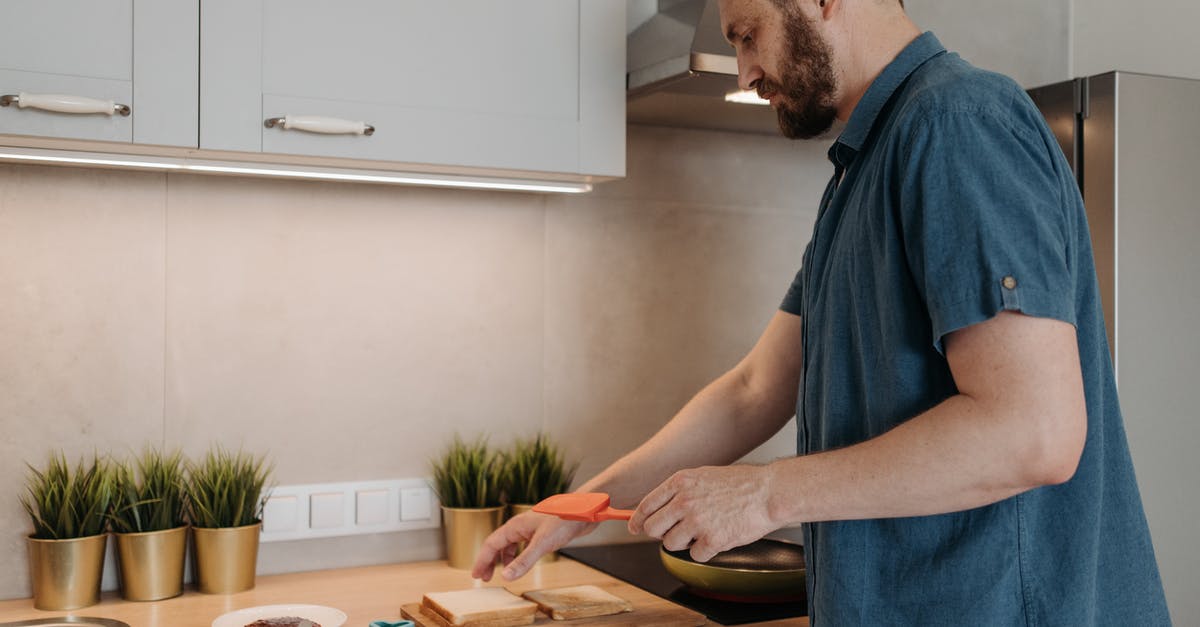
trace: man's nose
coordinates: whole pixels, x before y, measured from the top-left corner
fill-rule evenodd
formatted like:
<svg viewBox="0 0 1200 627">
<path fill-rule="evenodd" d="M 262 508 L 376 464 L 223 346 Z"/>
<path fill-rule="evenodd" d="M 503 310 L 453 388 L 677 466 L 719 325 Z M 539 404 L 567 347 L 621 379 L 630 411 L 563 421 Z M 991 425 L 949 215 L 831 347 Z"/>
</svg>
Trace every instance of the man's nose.
<svg viewBox="0 0 1200 627">
<path fill-rule="evenodd" d="M 743 60 L 740 56 L 738 59 L 738 83 L 740 88 L 744 90 L 756 90 L 760 83 L 764 75 L 760 66 L 748 60 Z"/>
</svg>

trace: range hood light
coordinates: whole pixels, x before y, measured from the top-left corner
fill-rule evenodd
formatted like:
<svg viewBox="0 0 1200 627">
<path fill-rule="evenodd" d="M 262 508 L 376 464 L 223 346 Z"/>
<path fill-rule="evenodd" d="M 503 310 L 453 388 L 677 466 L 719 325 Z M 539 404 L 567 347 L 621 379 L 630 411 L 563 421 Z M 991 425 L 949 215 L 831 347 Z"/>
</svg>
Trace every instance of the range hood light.
<svg viewBox="0 0 1200 627">
<path fill-rule="evenodd" d="M 742 104 L 765 105 L 769 106 L 770 102 L 759 97 L 755 91 L 751 90 L 740 90 L 727 93 L 724 98 L 726 102 Z"/>
</svg>

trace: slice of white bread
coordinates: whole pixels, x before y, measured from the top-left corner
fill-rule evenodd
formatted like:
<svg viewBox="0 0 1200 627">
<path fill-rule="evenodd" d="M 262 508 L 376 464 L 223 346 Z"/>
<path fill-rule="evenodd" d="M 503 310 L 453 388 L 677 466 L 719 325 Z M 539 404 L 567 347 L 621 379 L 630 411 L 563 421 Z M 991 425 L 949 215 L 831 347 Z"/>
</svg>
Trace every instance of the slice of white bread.
<svg viewBox="0 0 1200 627">
<path fill-rule="evenodd" d="M 402 608 L 402 614 L 404 618 L 414 621 L 418 626 L 459 627 L 450 622 L 435 611 L 419 604 L 413 604 Z M 512 619 L 503 619 L 496 621 L 488 621 L 472 622 L 462 627 L 520 627 L 513 625 Z M 522 623 L 526 626 L 531 623 Z"/>
<path fill-rule="evenodd" d="M 523 597 L 536 603 L 542 611 L 555 620 L 571 620 L 581 618 L 603 616 L 634 611 L 631 603 L 594 585 L 578 585 L 575 586 L 526 592 Z"/>
<path fill-rule="evenodd" d="M 536 618 L 537 604 L 523 599 L 503 588 L 497 587 L 489 587 L 455 591 L 431 593 L 425 594 L 422 601 L 422 608 L 428 610 L 426 614 L 435 614 L 445 620 L 447 624 L 456 627 L 512 627 L 532 624 Z"/>
</svg>

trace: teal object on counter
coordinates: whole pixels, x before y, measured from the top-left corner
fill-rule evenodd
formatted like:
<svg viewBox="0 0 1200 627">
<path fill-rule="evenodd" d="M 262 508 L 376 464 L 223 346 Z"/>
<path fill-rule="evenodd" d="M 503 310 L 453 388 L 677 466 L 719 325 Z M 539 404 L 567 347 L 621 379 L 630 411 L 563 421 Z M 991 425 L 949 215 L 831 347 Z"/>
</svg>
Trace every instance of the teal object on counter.
<svg viewBox="0 0 1200 627">
<path fill-rule="evenodd" d="M 407 620 L 395 621 L 393 622 L 381 620 L 377 620 L 370 623 L 369 627 L 414 627 L 414 622 Z"/>
</svg>

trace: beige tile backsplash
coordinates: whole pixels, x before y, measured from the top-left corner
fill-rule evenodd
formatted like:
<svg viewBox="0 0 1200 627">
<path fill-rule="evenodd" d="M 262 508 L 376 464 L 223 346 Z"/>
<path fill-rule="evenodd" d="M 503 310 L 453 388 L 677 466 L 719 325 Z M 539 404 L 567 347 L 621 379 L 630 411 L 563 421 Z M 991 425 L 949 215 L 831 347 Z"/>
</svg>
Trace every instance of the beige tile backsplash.
<svg viewBox="0 0 1200 627">
<path fill-rule="evenodd" d="M 822 144 L 790 142 L 774 137 L 630 126 L 628 177 L 579 196 L 460 191 L 29 166 L 0 166 L 0 553 L 0 599 L 29 596 L 25 536 L 31 527 L 19 504 L 27 462 L 40 465 L 52 450 L 63 449 L 70 458 L 163 443 L 196 455 L 214 442 L 270 453 L 282 484 L 425 476 L 428 458 L 454 433 L 490 433 L 496 445 L 546 427 L 583 463 L 583 474 L 595 472 L 653 433 L 700 387 L 738 361 L 766 324 L 796 271 L 829 169 Z M 263 545 L 259 567 L 265 573 L 439 557 L 438 533 L 424 531 Z M 749 456 L 761 462 L 794 452 L 791 426 Z M 616 524 L 591 539 L 621 539 L 627 534 Z"/>
</svg>

